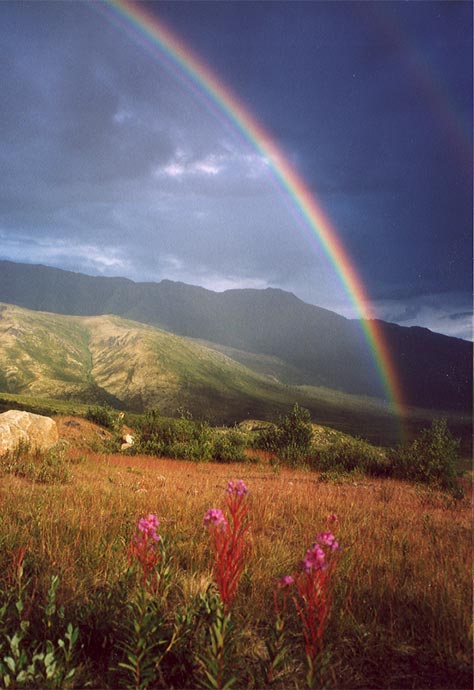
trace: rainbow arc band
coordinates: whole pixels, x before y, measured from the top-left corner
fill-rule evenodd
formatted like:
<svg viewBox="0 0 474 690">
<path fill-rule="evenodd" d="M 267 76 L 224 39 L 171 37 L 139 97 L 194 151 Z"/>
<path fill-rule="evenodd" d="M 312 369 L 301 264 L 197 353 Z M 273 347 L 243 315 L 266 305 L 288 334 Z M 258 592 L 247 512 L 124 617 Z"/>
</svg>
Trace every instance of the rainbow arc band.
<svg viewBox="0 0 474 690">
<path fill-rule="evenodd" d="M 370 307 L 370 300 L 355 268 L 341 242 L 336 230 L 305 182 L 281 151 L 272 138 L 232 92 L 202 60 L 195 55 L 156 15 L 151 13 L 144 5 L 126 0 L 107 0 L 95 6 L 103 13 L 108 9 L 107 15 L 129 33 L 133 31 L 135 36 L 148 51 L 152 50 L 155 56 L 183 74 L 191 85 L 223 113 L 226 117 L 267 161 L 279 186 L 303 220 L 304 224 L 317 239 L 323 248 L 360 318 L 366 339 L 370 348 L 387 397 L 401 422 L 404 416 L 404 404 L 402 391 L 380 325 L 375 319 Z"/>
</svg>

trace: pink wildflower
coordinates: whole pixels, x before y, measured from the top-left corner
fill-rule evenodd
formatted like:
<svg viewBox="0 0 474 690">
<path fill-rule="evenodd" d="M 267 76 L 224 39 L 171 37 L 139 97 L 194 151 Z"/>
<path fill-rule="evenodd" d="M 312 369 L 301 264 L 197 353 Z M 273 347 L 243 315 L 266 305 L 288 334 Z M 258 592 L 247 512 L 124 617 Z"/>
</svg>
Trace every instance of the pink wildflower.
<svg viewBox="0 0 474 690">
<path fill-rule="evenodd" d="M 156 582 L 153 573 L 161 559 L 161 555 L 157 548 L 157 542 L 161 541 L 161 536 L 156 531 L 159 524 L 157 516 L 153 514 L 148 514 L 148 516 L 140 518 L 138 524 L 138 531 L 131 540 L 129 548 L 129 563 L 137 562 L 140 566 L 142 570 L 142 576 L 143 586 L 151 590 L 156 586 Z"/>
<path fill-rule="evenodd" d="M 294 577 L 291 575 L 287 575 L 282 577 L 278 580 L 278 587 L 280 588 L 287 587 L 293 584 L 294 582 Z"/>
<path fill-rule="evenodd" d="M 339 545 L 335 538 L 334 534 L 331 532 L 324 532 L 317 535 L 317 540 L 319 544 L 330 548 L 332 552 L 338 549 Z"/>
<path fill-rule="evenodd" d="M 146 518 L 144 517 L 140 518 L 138 525 L 138 530 L 144 534 L 145 536 L 150 537 L 155 541 L 160 541 L 161 537 L 156 532 L 159 522 L 157 516 L 153 514 L 149 514 Z"/>
<path fill-rule="evenodd" d="M 239 480 L 236 484 L 229 481 L 226 492 L 226 504 L 228 511 L 228 519 L 220 509 L 210 509 L 206 512 L 203 525 L 214 528 L 210 529 L 214 554 L 214 575 L 226 615 L 230 612 L 240 578 L 243 572 L 248 551 L 246 539 L 248 529 L 247 512 L 248 514 L 247 497 L 248 490 L 243 481 Z"/>
<path fill-rule="evenodd" d="M 221 509 L 208 509 L 204 517 L 203 525 L 207 526 L 211 526 L 218 527 L 223 531 L 227 528 L 227 521 Z"/>
<path fill-rule="evenodd" d="M 232 481 L 229 481 L 226 492 L 228 494 L 234 494 L 238 496 L 242 496 L 247 494 L 248 490 L 243 480 L 239 480 L 235 485 Z"/>
<path fill-rule="evenodd" d="M 328 515 L 327 520 L 327 524 L 338 524 L 339 521 L 337 516 L 335 513 L 331 513 L 333 514 Z"/>
<path fill-rule="evenodd" d="M 327 565 L 325 561 L 325 553 L 317 542 L 311 548 L 306 551 L 305 557 L 302 564 L 304 569 L 307 574 L 314 570 L 321 570 L 326 569 Z"/>
</svg>

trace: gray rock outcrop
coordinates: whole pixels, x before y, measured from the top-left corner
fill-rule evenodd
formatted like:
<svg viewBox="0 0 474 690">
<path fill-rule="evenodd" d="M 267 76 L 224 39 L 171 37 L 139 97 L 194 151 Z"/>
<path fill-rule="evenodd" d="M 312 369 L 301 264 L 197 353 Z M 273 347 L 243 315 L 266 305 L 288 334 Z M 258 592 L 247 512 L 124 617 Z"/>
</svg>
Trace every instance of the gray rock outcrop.
<svg viewBox="0 0 474 690">
<path fill-rule="evenodd" d="M 29 443 L 31 447 L 35 447 L 45 451 L 59 442 L 59 436 L 57 426 L 55 421 L 49 417 L 18 410 L 10 410 L 0 415 L 0 455 L 16 447 L 21 441 Z"/>
</svg>

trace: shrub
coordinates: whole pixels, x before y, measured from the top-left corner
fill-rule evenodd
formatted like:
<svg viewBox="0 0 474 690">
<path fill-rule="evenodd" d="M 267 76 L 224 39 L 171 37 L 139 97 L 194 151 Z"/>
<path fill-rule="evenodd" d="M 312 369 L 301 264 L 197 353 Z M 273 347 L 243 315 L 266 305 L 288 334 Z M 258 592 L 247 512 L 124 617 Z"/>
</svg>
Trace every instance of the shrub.
<svg viewBox="0 0 474 690">
<path fill-rule="evenodd" d="M 219 462 L 241 462 L 245 460 L 245 452 L 246 440 L 244 435 L 235 429 L 232 429 L 221 433 L 215 432 L 212 453 L 212 458 Z"/>
<path fill-rule="evenodd" d="M 116 421 L 116 416 L 111 408 L 107 406 L 97 406 L 93 407 L 89 407 L 84 417 L 89 421 L 104 427 L 111 430 L 115 428 L 117 420 Z"/>
<path fill-rule="evenodd" d="M 135 434 L 136 438 L 132 452 L 136 454 L 146 454 L 158 456 L 167 456 L 178 459 L 195 460 L 208 460 L 212 459 L 213 439 L 213 431 L 206 422 L 194 420 L 189 412 L 180 411 L 179 419 L 163 418 L 155 409 L 146 414 L 143 420 L 136 425 Z"/>
<path fill-rule="evenodd" d="M 308 411 L 295 403 L 292 411 L 286 416 L 281 418 L 277 426 L 273 425 L 261 431 L 256 442 L 257 447 L 276 454 L 281 461 L 291 465 L 295 465 L 305 461 L 311 453 L 312 441 L 312 431 L 310 415 Z"/>
<path fill-rule="evenodd" d="M 446 419 L 433 420 L 431 428 L 423 429 L 420 434 L 411 444 L 400 447 L 394 454 L 392 460 L 394 475 L 400 478 L 428 484 L 433 484 L 443 489 L 462 494 L 462 490 L 457 480 L 456 468 L 459 458 L 459 441 L 452 436 L 447 427 Z"/>
<path fill-rule="evenodd" d="M 391 465 L 384 452 L 375 448 L 361 439 L 357 438 L 343 438 L 335 441 L 329 445 L 319 450 L 318 466 L 325 473 L 332 471 L 343 472 L 351 472 L 358 470 L 374 476 L 389 476 L 391 472 Z"/>
</svg>

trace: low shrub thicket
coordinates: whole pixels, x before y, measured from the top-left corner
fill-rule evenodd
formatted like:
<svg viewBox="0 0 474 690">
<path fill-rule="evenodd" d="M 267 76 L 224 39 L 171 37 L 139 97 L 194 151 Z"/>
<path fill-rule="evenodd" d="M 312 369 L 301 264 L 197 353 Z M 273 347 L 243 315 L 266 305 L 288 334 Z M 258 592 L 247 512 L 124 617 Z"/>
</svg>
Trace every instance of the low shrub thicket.
<svg viewBox="0 0 474 690">
<path fill-rule="evenodd" d="M 451 493 L 456 497 L 462 497 L 463 492 L 457 477 L 457 467 L 459 463 L 459 443 L 448 430 L 446 420 L 434 420 L 431 427 L 423 430 L 413 442 L 391 450 L 376 448 L 362 439 L 345 436 L 337 437 L 325 445 L 316 445 L 313 441 L 310 416 L 307 411 L 295 405 L 292 412 L 280 420 L 279 425 L 271 425 L 260 432 L 254 442 L 254 446 L 271 453 L 276 457 L 278 462 L 292 466 L 307 464 L 322 472 L 324 479 L 338 477 L 354 472 L 361 472 L 369 476 L 384 477 L 392 477 L 431 485 Z"/>
<path fill-rule="evenodd" d="M 255 447 L 275 454 L 281 462 L 294 466 L 306 462 L 311 454 L 312 450 L 312 435 L 311 420 L 309 412 L 295 404 L 292 411 L 286 416 L 281 418 L 278 425 L 272 425 L 261 431 L 255 442 Z"/>
<path fill-rule="evenodd" d="M 336 441 L 325 447 L 320 449 L 317 453 L 317 467 L 324 472 L 330 471 L 345 472 L 359 471 L 372 476 L 389 476 L 391 473 L 391 467 L 390 462 L 383 450 L 376 448 L 359 438 L 345 438 Z"/>
<path fill-rule="evenodd" d="M 212 455 L 214 460 L 221 462 L 242 462 L 245 458 L 246 436 L 236 429 L 231 429 L 214 435 Z"/>
<path fill-rule="evenodd" d="M 246 436 L 236 429 L 221 431 L 213 429 L 207 422 L 193 419 L 190 413 L 181 411 L 178 419 L 167 418 L 161 417 L 157 411 L 150 411 L 135 427 L 135 444 L 129 452 L 136 454 L 144 454 L 198 461 L 237 462 L 245 460 Z"/>
<path fill-rule="evenodd" d="M 276 462 L 291 466 L 308 465 L 322 472 L 323 477 L 358 472 L 377 477 L 393 477 L 431 485 L 461 497 L 463 492 L 458 480 L 456 468 L 459 461 L 459 443 L 448 430 L 446 420 L 434 420 L 431 427 L 423 430 L 413 442 L 389 451 L 374 447 L 362 439 L 343 436 L 336 437 L 324 445 L 315 445 L 309 412 L 295 404 L 290 413 L 259 432 L 252 442 L 253 447 L 271 453 Z M 245 449 L 250 443 L 248 437 L 238 429 L 214 430 L 207 422 L 193 419 L 190 413 L 180 410 L 178 419 L 160 417 L 159 411 L 153 410 L 136 423 L 135 444 L 129 452 L 133 454 L 143 454 L 198 461 L 239 462 L 245 460 Z M 43 458 L 42 463 L 33 462 L 21 448 L 1 462 L 3 467 L 10 466 L 9 470 L 47 482 L 47 476 L 65 471 L 63 462 L 56 452 Z M 98 406 L 87 410 L 86 418 L 107 428 L 117 430 L 117 417 L 111 408 Z"/>
<path fill-rule="evenodd" d="M 458 481 L 456 468 L 459 460 L 459 441 L 454 439 L 447 427 L 446 419 L 439 419 L 432 422 L 431 428 L 422 430 L 420 434 L 412 443 L 401 447 L 393 453 L 391 460 L 391 466 L 395 477 L 412 481 L 433 485 L 456 494 L 462 492 Z"/>
<path fill-rule="evenodd" d="M 89 421 L 104 427 L 110 430 L 114 430 L 117 424 L 117 415 L 112 408 L 105 406 L 88 407 L 85 418 Z"/>
</svg>

